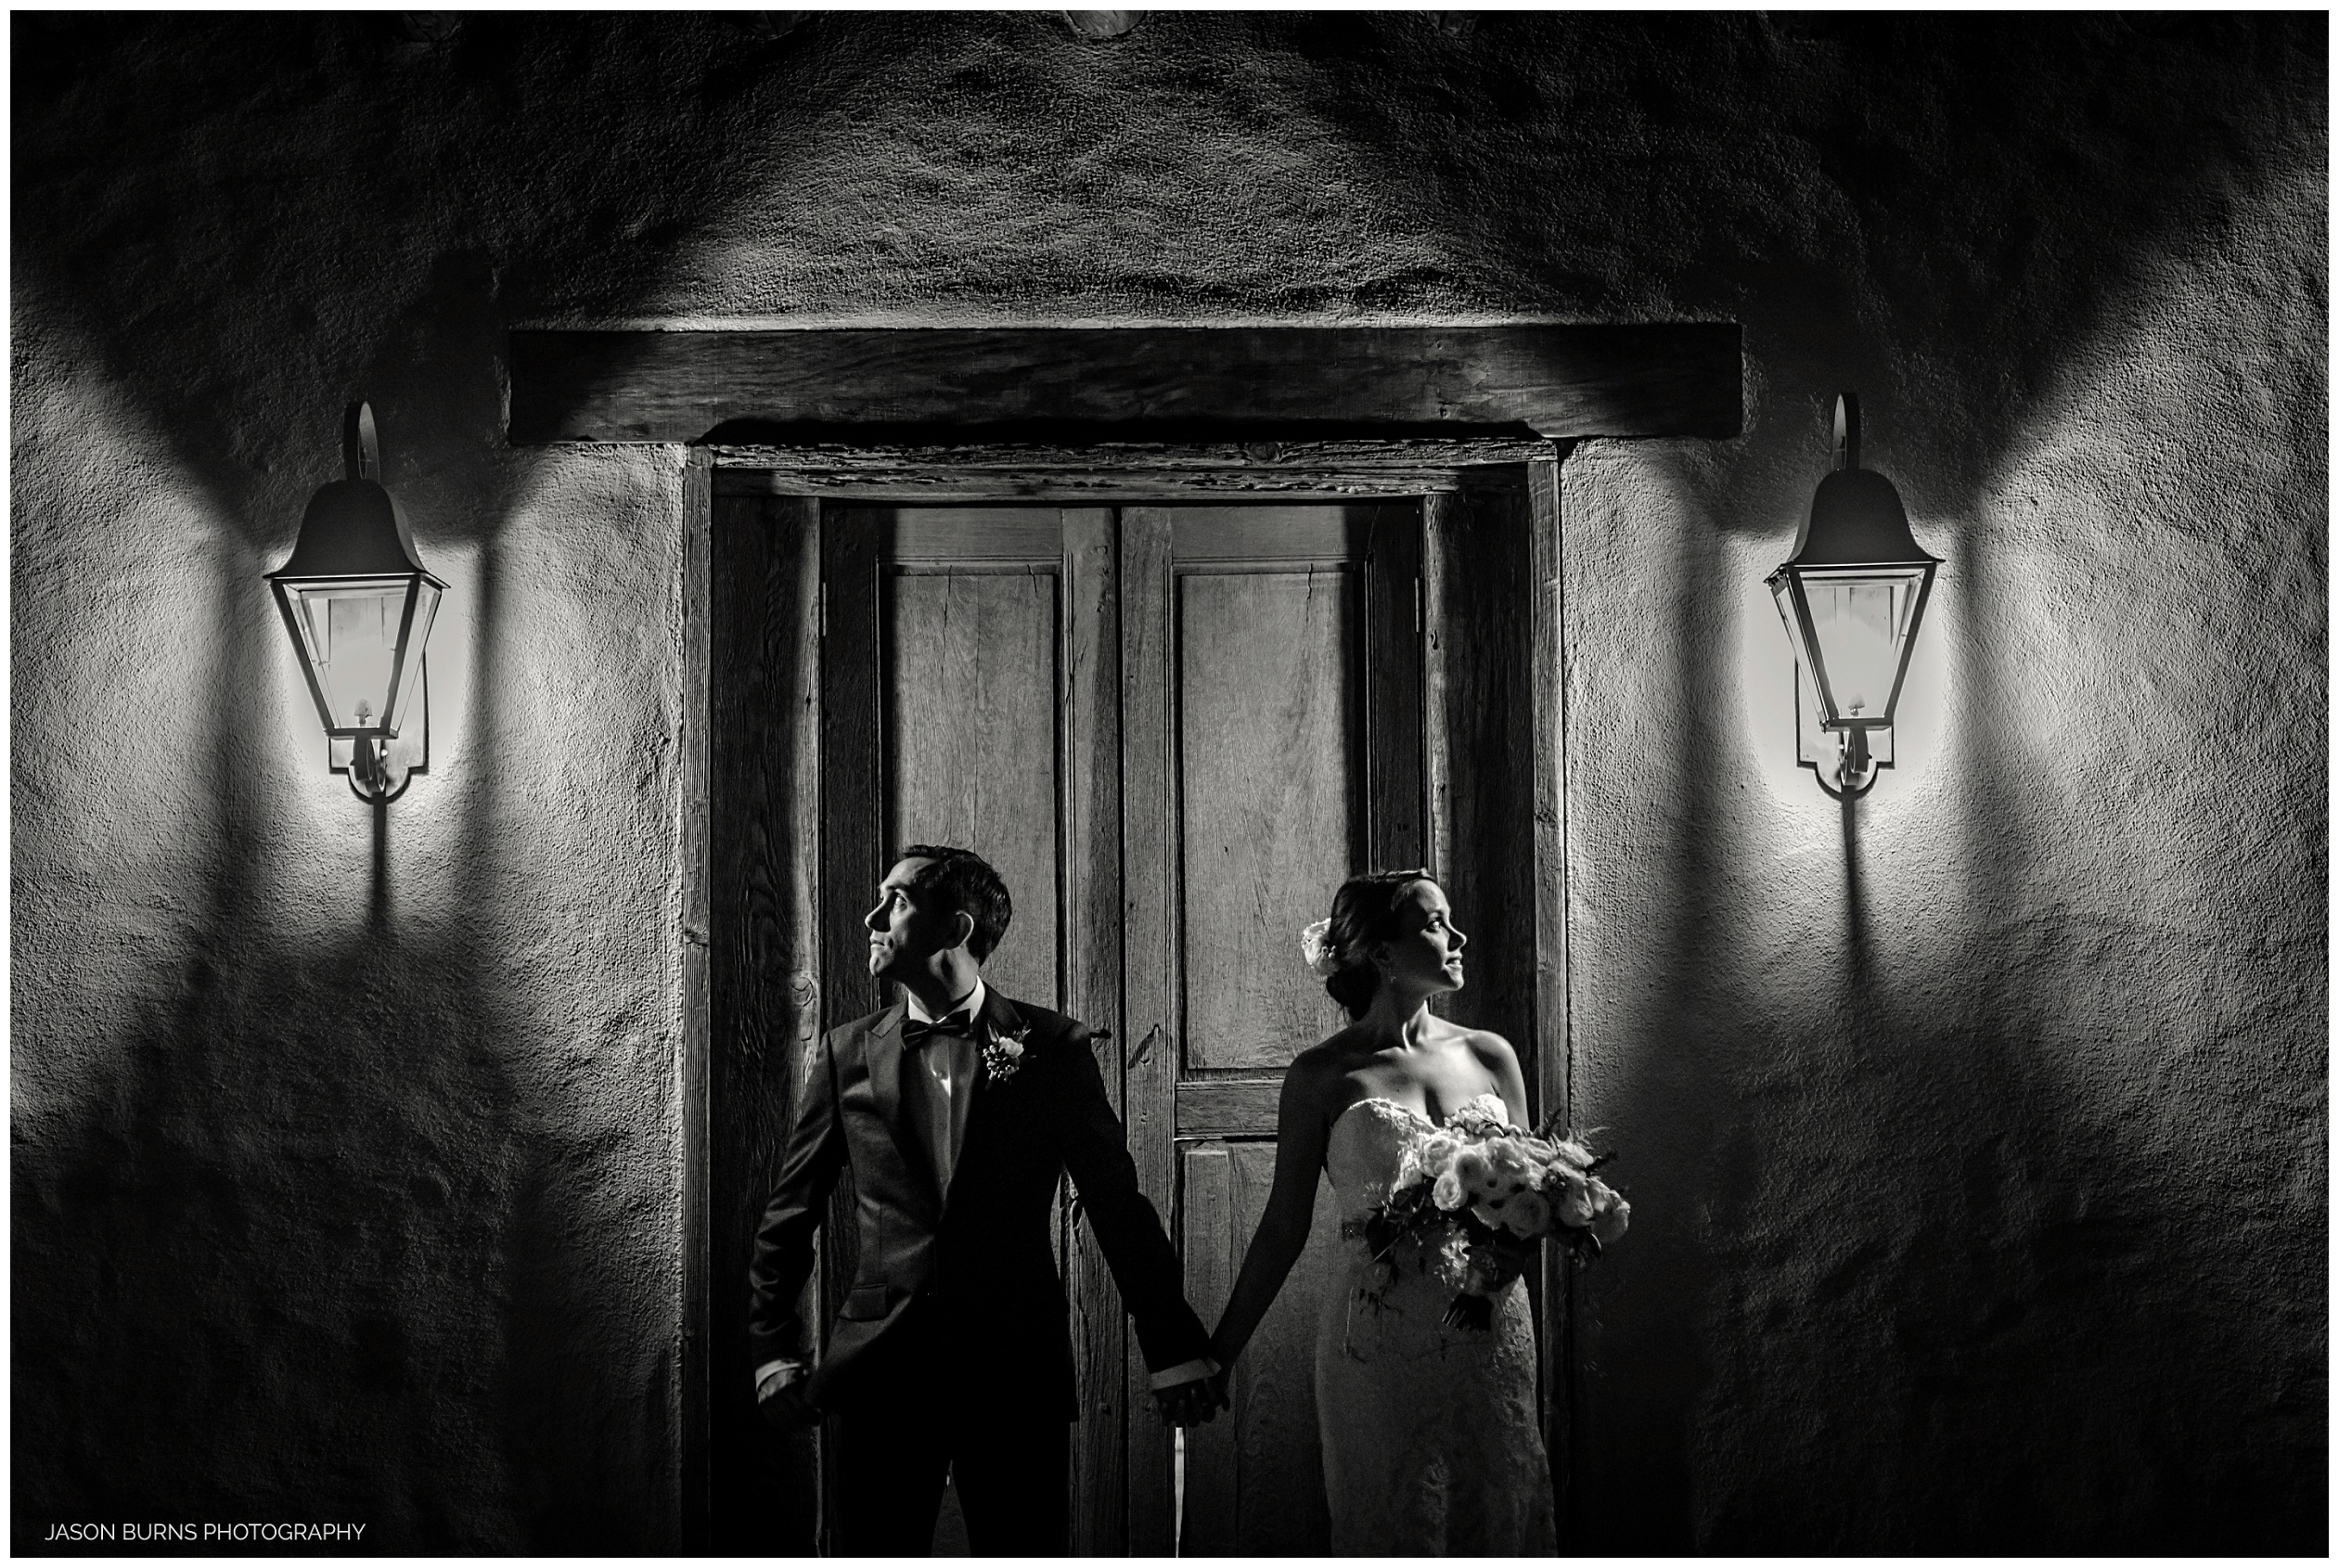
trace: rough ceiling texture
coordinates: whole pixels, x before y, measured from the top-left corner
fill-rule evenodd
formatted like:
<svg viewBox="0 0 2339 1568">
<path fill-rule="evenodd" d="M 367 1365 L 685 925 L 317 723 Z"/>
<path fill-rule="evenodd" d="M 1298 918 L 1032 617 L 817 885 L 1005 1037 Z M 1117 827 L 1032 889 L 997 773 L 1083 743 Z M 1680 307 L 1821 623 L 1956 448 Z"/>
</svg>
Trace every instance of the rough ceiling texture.
<svg viewBox="0 0 2339 1568">
<path fill-rule="evenodd" d="M 2325 1513 L 2327 43 L 2323 18 L 1159 14 L 1101 44 L 1030 13 L 817 13 L 776 39 L 724 16 L 481 14 L 432 43 L 378 15 L 14 16 L 12 327 L 12 1147 L 15 1543 L 71 1519 L 355 1519 L 385 1550 L 656 1550 L 679 1539 L 682 456 L 675 448 L 509 450 L 502 433 L 501 332 L 529 326 L 1733 319 L 1746 328 L 1747 423 L 1736 441 L 1588 443 L 1566 462 L 1567 823 L 1576 1108 L 1620 1147 L 1635 1235 L 1579 1287 L 1571 1545 L 1590 1551 L 2321 1551 Z M 265 590 L 354 396 L 369 397 L 423 557 L 453 587 L 431 649 L 432 766 L 379 818 L 333 778 Z M 1867 463 L 1893 476 L 1943 570 L 1897 768 L 1848 814 L 1793 766 L 1782 637 L 1761 592 L 1825 463 L 1824 402 L 1841 385 L 1864 395 Z"/>
</svg>

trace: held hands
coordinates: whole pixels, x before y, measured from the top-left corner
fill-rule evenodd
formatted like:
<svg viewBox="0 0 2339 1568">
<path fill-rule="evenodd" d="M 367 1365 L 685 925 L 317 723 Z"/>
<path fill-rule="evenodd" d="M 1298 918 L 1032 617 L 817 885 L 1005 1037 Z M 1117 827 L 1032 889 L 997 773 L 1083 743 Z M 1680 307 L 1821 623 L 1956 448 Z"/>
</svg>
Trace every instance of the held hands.
<svg viewBox="0 0 2339 1568">
<path fill-rule="evenodd" d="M 767 1424 L 779 1431 L 799 1430 L 817 1425 L 822 1412 L 808 1399 L 809 1378 L 803 1369 L 776 1367 L 758 1387 L 758 1412 Z M 1223 1371 L 1213 1377 L 1196 1379 L 1154 1391 L 1154 1397 L 1165 1424 L 1187 1428 L 1212 1420 L 1218 1409 L 1230 1407 L 1226 1389 L 1229 1375 Z"/>
<path fill-rule="evenodd" d="M 1228 1374 L 1222 1372 L 1213 1377 L 1199 1379 L 1153 1391 L 1157 1405 L 1165 1425 L 1187 1428 L 1211 1421 L 1219 1409 L 1230 1407 L 1226 1390 Z"/>
</svg>

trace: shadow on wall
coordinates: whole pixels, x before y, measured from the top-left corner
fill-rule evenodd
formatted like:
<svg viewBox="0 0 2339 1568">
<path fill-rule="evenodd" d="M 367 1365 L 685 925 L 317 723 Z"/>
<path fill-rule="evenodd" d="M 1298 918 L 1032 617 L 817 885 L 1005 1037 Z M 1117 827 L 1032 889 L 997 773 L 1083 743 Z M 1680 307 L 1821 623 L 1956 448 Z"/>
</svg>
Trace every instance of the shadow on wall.
<svg viewBox="0 0 2339 1568">
<path fill-rule="evenodd" d="M 2283 937 L 2212 908 L 2088 913 L 2087 894 L 2190 859 L 2242 829 L 2208 816 L 2140 842 L 2050 799 L 2072 758 L 2043 770 L 2018 721 L 2077 669 L 2116 685 L 2129 638 L 2201 633 L 2132 618 L 2083 629 L 2079 664 L 2046 665 L 2001 575 L 2001 466 L 2041 422 L 2143 415 L 2088 402 L 2085 380 L 2151 295 L 2254 225 L 2277 224 L 2294 161 L 2319 43 L 2218 17 L 2167 36 L 2033 27 L 2019 64 L 1986 58 L 1991 31 L 1925 19 L 1898 28 L 1930 79 L 1911 113 L 1856 113 L 1900 77 L 1868 52 L 1885 23 L 1852 18 L 1817 39 L 1749 40 L 1680 79 L 1684 102 L 1758 71 L 1796 71 L 1819 90 L 1779 93 L 1809 124 L 1809 191 L 1709 225 L 1732 248 L 1672 278 L 1747 323 L 1750 433 L 1734 450 L 1648 445 L 1626 488 L 1664 495 L 1620 560 L 1572 536 L 1572 644 L 1597 649 L 1571 681 L 1571 836 L 1584 878 L 1582 1114 L 1613 1127 L 1638 1223 L 1628 1249 L 1579 1281 L 1581 1390 L 1572 1539 L 1586 1550 L 2320 1551 L 2322 1534 L 2320 1290 L 2282 1235 L 2321 1206 L 2290 1183 L 2288 1090 L 2263 1091 L 2217 1036 L 2247 1034 L 2275 1060 L 2294 1025 L 2254 998 L 2288 990 Z M 1708 617 L 1780 558 L 1824 461 L 1818 407 L 1841 384 L 1858 385 L 1888 431 L 1871 444 L 1949 563 L 1928 636 L 1952 638 L 1959 723 L 1921 804 L 1872 798 L 1844 813 L 1801 782 L 1833 830 L 1791 845 L 1780 804 L 1734 778 L 1750 761 L 1728 636 Z M 2240 1257 L 2199 1231 L 2201 1196 L 2226 1189 L 2230 1161 L 2268 1172 L 2275 1189 L 2229 1198 L 2237 1232 L 2288 1212 Z M 2041 72 L 2133 107 L 2037 143 L 2062 112 L 2020 88 Z M 2283 444 L 2287 413 L 2214 415 L 2237 449 Z M 2178 769 L 2201 765 L 2234 718 L 2186 710 Z M 2088 520 L 2138 503 L 2104 444 Z M 2274 289 L 2317 234 L 2303 225 L 2251 287 Z M 1681 219 L 1693 230 L 1738 197 L 1729 169 Z M 1952 156 L 1991 176 L 1968 187 L 1921 174 Z M 1671 577 L 1611 621 L 1618 584 Z M 2285 366 L 2252 371 L 2276 400 L 2298 400 Z M 2210 341 L 2208 351 L 2245 362 L 2255 342 Z M 1647 878 L 1647 895 L 1612 893 L 1616 879 Z M 2310 511 L 2316 482 L 2280 500 Z"/>
<path fill-rule="evenodd" d="M 76 1142 L 18 1163 L 13 1226 L 19 1266 L 14 1301 L 14 1549 L 39 1550 L 51 1524 L 77 1520 L 332 1521 L 366 1524 L 363 1545 L 401 1552 L 656 1549 L 663 1460 L 639 1411 L 612 1407 L 605 1391 L 657 1361 L 639 1395 L 662 1409 L 671 1357 L 610 1329 L 575 1260 L 607 1250 L 607 1240 L 575 1234 L 593 1172 L 528 1124 L 545 1115 L 510 1079 L 502 1014 L 461 953 L 353 935 L 335 946 L 287 952 L 238 944 L 189 961 L 182 1002 L 157 1009 Z M 469 1411 L 498 1412 L 501 1433 L 472 1431 Z"/>
<path fill-rule="evenodd" d="M 752 14 L 478 14 L 432 42 L 413 37 L 402 13 L 291 18 L 267 14 L 19 13 L 11 18 L 19 197 L 45 219 L 19 238 L 19 263 L 71 313 L 102 361 L 264 549 L 286 543 L 273 519 L 294 518 L 333 412 L 361 392 L 374 401 L 398 494 L 442 468 L 506 465 L 500 333 L 508 320 L 612 320 L 668 309 L 682 239 L 788 183 L 791 162 L 821 139 L 794 106 L 819 84 L 886 70 L 893 39 L 840 18 L 772 37 Z M 489 523 L 473 489 L 454 489 L 437 515 L 442 538 Z M 454 362 L 433 343 L 464 318 L 491 331 Z"/>
<path fill-rule="evenodd" d="M 1732 535 L 1747 517 L 1793 519 L 1713 450 L 1649 446 L 1574 481 L 1576 637 L 1594 648 L 1649 621 L 1668 635 L 1578 673 L 1570 814 L 1591 893 L 1587 1117 L 1614 1126 L 1638 1220 L 1628 1253 L 1586 1277 L 1574 1538 L 1587 1550 L 2320 1552 L 2324 1528 L 2320 1115 L 2322 846 L 2316 806 L 2238 805 L 2228 785 L 2248 757 L 2311 803 L 2324 784 L 2320 745 L 2275 754 L 2258 736 L 2319 705 L 2320 676 L 2264 672 L 2320 660 L 2318 456 L 2247 466 L 2161 457 L 2150 420 L 2187 405 L 2211 448 L 2266 449 L 2320 392 L 2308 371 L 2256 360 L 2302 315 L 2277 258 L 2314 233 L 2280 189 L 2247 206 L 2199 271 L 2057 340 L 2070 369 L 2034 401 L 1999 408 L 1984 389 L 1932 388 L 1942 426 L 1978 446 L 1946 474 L 1916 441 L 1879 465 L 1927 490 L 1919 528 L 1949 559 L 1928 636 L 1951 641 L 1955 720 L 1930 773 L 1843 808 L 1801 777 L 1803 807 L 1754 788 L 1731 631 L 1710 623 L 1787 546 Z M 2197 395 L 2240 363 L 2268 397 L 2212 411 Z M 2011 460 L 2042 424 L 2058 431 L 2057 462 L 2015 476 Z M 1664 747 L 1600 745 L 1601 728 L 1641 722 Z M 1648 895 L 1610 893 L 1651 842 Z M 1652 534 L 1673 542 L 1657 572 L 1637 559 Z"/>
<path fill-rule="evenodd" d="M 2274 1031 L 2259 1048 L 2270 1061 L 2291 1022 L 2245 1000 L 2281 966 L 2208 912 L 2189 931 L 2141 909 L 2127 919 L 2077 917 L 2056 892 L 2123 876 L 2044 804 L 2036 761 L 2009 744 L 2019 702 L 1988 636 L 1958 638 L 1961 732 L 1935 763 L 1954 787 L 1839 807 L 1808 784 L 1817 853 L 1794 867 L 1780 803 L 1739 775 L 1749 762 L 1728 633 L 1706 610 L 1743 602 L 1699 456 L 1650 451 L 1634 460 L 1673 520 L 1672 621 L 1621 694 L 1668 743 L 1596 748 L 1572 734 L 1571 829 L 1592 902 L 1578 1114 L 1609 1125 L 1637 1222 L 1628 1246 L 1578 1280 L 1581 1385 L 1570 1538 L 1582 1551 L 2313 1551 L 2322 1536 L 2319 1294 L 2288 1221 L 2286 1120 L 2237 1060 L 2205 1058 L 2181 1037 L 2213 1030 Z M 1989 539 L 1972 530 L 1953 542 L 1946 618 L 2002 630 Z M 2230 1195 L 2219 1230 L 2255 1237 L 2243 1257 L 2203 1225 L 2229 1160 L 2262 1173 L 2277 1189 Z M 1572 571 L 1572 605 L 1620 580 L 1593 560 Z M 2124 1100 L 2093 1080 L 2105 1064 L 2138 1082 Z M 1588 694 L 1587 721 L 1610 720 L 1614 691 Z M 2253 970 L 2204 993 L 2191 977 L 2235 969 Z"/>
<path fill-rule="evenodd" d="M 282 783 L 252 741 L 275 734 L 275 662 L 289 657 L 249 550 L 220 550 L 222 622 L 203 642 L 220 651 L 205 683 L 218 714 L 205 791 L 218 819 L 189 833 L 212 851 L 174 994 L 149 998 L 96 1081 L 74 1086 L 79 1123 L 63 1137 L 13 1148 L 14 1542 L 19 1551 L 41 1548 L 52 1525 L 71 1521 L 325 1521 L 366 1524 L 365 1546 L 419 1551 L 654 1549 L 671 1537 L 670 1458 L 659 1450 L 673 1370 L 669 1335 L 609 1305 L 643 1292 L 598 1279 L 594 1264 L 630 1260 L 593 1221 L 606 1212 L 606 1150 L 579 1146 L 564 1124 L 568 1108 L 531 1055 L 527 1010 L 506 972 L 494 899 L 471 896 L 451 919 L 420 919 L 392 880 L 398 837 L 432 791 L 469 822 L 458 855 L 477 891 L 496 886 L 499 844 L 482 776 L 494 777 L 494 682 L 477 684 L 469 737 L 441 735 L 442 751 L 469 752 L 474 778 L 421 778 L 401 804 L 373 810 L 372 864 L 285 844 Z M 328 811 L 369 812 L 323 770 L 323 746 L 305 710 L 301 788 L 329 792 Z M 497 636 L 492 554 L 472 618 L 491 645 Z M 270 879 L 305 874 L 328 885 L 288 889 Z M 630 1383 L 647 1411 L 609 1398 Z"/>
<path fill-rule="evenodd" d="M 290 650 L 259 574 L 283 559 L 308 488 L 335 471 L 329 418 L 299 419 L 290 459 L 237 463 L 251 434 L 177 405 L 170 379 L 150 369 L 128 379 L 189 472 L 226 482 L 205 514 L 233 521 L 213 558 L 218 581 L 183 601 L 221 607 L 214 624 L 186 626 L 184 646 L 211 713 L 199 799 L 213 819 L 149 824 L 205 849 L 199 887 L 97 888 L 98 902 L 185 908 L 184 954 L 117 1038 L 75 1042 L 77 1057 L 105 1063 L 71 1086 L 62 1130 L 13 1145 L 14 1546 L 32 1551 L 67 1521 L 331 1521 L 366 1525 L 365 1547 L 405 1551 L 652 1551 L 675 1540 L 672 1242 L 623 1203 L 646 1148 L 653 1164 L 669 1151 L 669 1128 L 654 1120 L 618 1137 L 579 1114 L 578 1073 L 600 1072 L 514 958 L 537 877 L 506 818 L 509 680 L 533 654 L 503 614 L 503 529 L 528 481 L 500 441 L 499 321 L 484 259 L 461 252 L 439 261 L 353 381 L 384 411 L 389 484 L 423 529 L 423 554 L 476 540 L 476 598 L 434 640 L 440 715 L 431 772 L 373 820 L 370 853 L 344 854 L 362 834 L 301 841 L 322 819 L 370 815 L 324 766 L 322 736 L 302 702 L 296 791 L 325 803 L 312 816 L 287 791 L 275 688 Z M 18 706 L 19 765 L 89 766 L 71 694 Z M 62 941 L 92 916 L 74 880 L 36 876 L 17 884 L 18 943 Z M 19 869 L 65 854 L 76 825 L 19 811 Z M 18 998 L 18 1050 L 74 1022 Z M 446 685 L 456 623 L 478 637 L 466 692 Z M 159 355 L 199 352 L 199 321 Z M 64 726 L 27 736 L 29 712 Z"/>
</svg>

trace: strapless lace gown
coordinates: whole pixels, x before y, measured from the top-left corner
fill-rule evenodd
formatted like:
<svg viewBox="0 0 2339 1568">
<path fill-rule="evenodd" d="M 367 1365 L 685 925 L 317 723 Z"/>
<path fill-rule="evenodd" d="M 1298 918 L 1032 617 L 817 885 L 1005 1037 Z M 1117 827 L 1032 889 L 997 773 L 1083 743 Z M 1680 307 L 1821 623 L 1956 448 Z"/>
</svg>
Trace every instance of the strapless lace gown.
<svg viewBox="0 0 2339 1568">
<path fill-rule="evenodd" d="M 1374 1556 L 1552 1554 L 1557 1549 L 1553 1492 L 1537 1416 L 1536 1345 L 1524 1281 L 1515 1282 L 1497 1303 L 1489 1332 L 1440 1327 L 1453 1292 L 1420 1271 L 1403 1268 L 1379 1308 L 1357 1296 L 1368 1262 L 1362 1241 L 1345 1241 L 1343 1288 L 1325 1294 L 1316 1342 L 1315 1378 L 1333 1553 Z M 1325 1160 L 1343 1219 L 1362 1215 L 1386 1196 L 1405 1139 L 1428 1119 L 1394 1102 L 1374 1098 L 1348 1108 L 1331 1129 Z"/>
</svg>

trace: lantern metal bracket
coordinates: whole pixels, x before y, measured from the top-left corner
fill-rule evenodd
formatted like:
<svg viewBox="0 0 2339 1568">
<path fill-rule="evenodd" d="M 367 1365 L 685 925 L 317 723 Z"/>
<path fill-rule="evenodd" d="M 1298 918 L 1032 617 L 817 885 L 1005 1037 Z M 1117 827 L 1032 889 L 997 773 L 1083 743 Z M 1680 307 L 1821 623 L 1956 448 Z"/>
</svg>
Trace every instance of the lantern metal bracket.
<svg viewBox="0 0 2339 1568">
<path fill-rule="evenodd" d="M 1869 749 L 1869 730 L 1857 728 L 1832 732 L 1836 742 L 1833 761 L 1811 764 L 1822 790 L 1834 799 L 1848 800 L 1864 795 L 1874 784 L 1883 763 Z"/>
<path fill-rule="evenodd" d="M 413 775 L 429 772 L 429 706 L 427 654 L 418 662 L 415 689 L 400 736 L 392 739 L 328 737 L 328 763 L 331 772 L 347 776 L 353 794 L 370 803 L 387 803 L 400 797 Z"/>
<path fill-rule="evenodd" d="M 1823 790 L 1835 798 L 1856 798 L 1870 790 L 1881 770 L 1894 765 L 1894 733 L 1891 726 L 1831 729 L 1824 726 L 1819 705 L 1809 688 L 1810 674 L 1797 662 L 1794 684 L 1799 765 L 1813 769 Z"/>
</svg>

